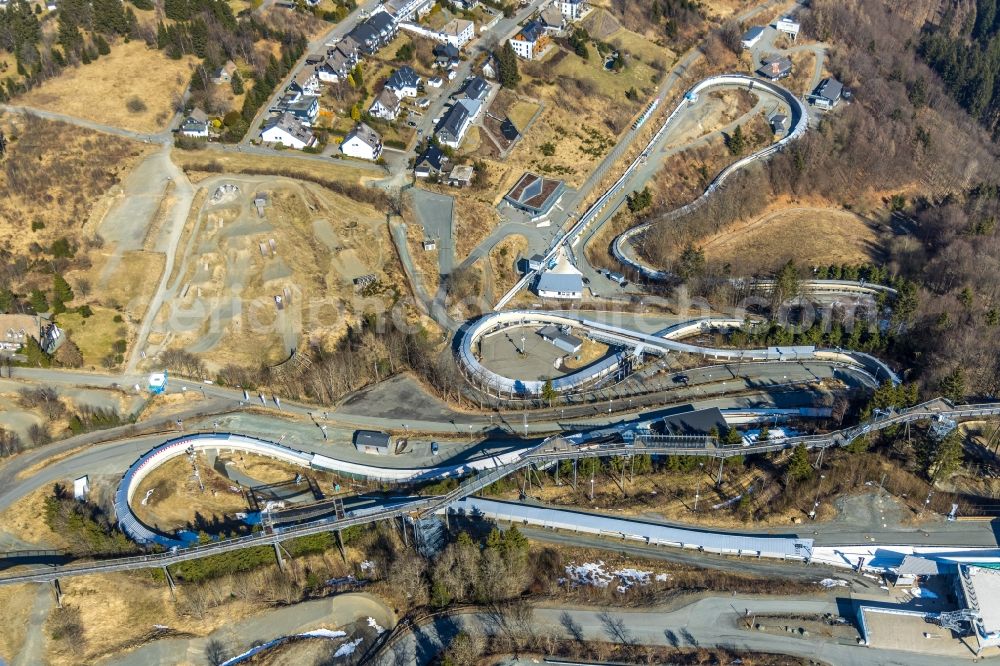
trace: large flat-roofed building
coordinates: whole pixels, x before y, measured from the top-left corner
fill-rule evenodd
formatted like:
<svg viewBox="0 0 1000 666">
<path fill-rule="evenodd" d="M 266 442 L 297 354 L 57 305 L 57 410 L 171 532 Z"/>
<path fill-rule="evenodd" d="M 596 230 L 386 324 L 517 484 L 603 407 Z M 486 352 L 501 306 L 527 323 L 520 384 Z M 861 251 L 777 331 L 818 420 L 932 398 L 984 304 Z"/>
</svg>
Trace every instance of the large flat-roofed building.
<svg viewBox="0 0 1000 666">
<path fill-rule="evenodd" d="M 960 565 L 957 585 L 960 605 L 964 606 L 972 618 L 972 627 L 978 643 L 979 651 L 991 647 L 1000 647 L 1000 570 L 972 565 Z"/>
<path fill-rule="evenodd" d="M 583 285 L 581 275 L 555 273 L 551 271 L 546 271 L 540 276 L 536 285 L 536 291 L 539 296 L 545 298 L 570 299 L 582 299 Z"/>
<path fill-rule="evenodd" d="M 548 179 L 531 172 L 526 172 L 503 198 L 508 204 L 531 215 L 533 219 L 538 219 L 548 214 L 556 203 L 561 199 L 565 189 L 563 181 Z"/>
<path fill-rule="evenodd" d="M 535 286 L 536 293 L 542 298 L 571 299 L 582 299 L 583 289 L 582 273 L 573 265 L 564 249 L 560 248 L 551 267 L 540 274 Z"/>
</svg>

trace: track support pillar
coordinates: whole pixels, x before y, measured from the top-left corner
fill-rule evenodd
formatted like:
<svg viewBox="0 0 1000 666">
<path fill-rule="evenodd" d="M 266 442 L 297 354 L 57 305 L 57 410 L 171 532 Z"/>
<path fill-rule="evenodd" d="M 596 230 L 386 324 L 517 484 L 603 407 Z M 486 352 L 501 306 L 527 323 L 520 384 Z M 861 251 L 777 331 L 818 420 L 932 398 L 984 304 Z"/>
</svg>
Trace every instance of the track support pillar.
<svg viewBox="0 0 1000 666">
<path fill-rule="evenodd" d="M 716 482 L 717 486 L 721 487 L 722 483 L 722 479 L 725 461 L 726 458 L 720 457 L 720 463 L 719 470 Z"/>
<path fill-rule="evenodd" d="M 347 563 L 346 554 L 342 537 L 342 530 L 335 530 L 335 534 L 339 550 L 341 555 L 344 562 Z"/>
<path fill-rule="evenodd" d="M 53 579 L 52 586 L 56 604 L 58 608 L 62 609 L 62 596 L 61 587 L 60 583 L 58 579 Z"/>
<path fill-rule="evenodd" d="M 175 590 L 176 586 L 167 566 L 162 567 L 165 576 L 171 596 L 172 600 L 176 602 L 176 597 Z"/>
<path fill-rule="evenodd" d="M 285 564 L 284 559 L 281 552 L 281 547 L 279 543 L 275 541 L 274 548 L 277 562 L 279 569 L 284 570 L 285 568 Z"/>
</svg>

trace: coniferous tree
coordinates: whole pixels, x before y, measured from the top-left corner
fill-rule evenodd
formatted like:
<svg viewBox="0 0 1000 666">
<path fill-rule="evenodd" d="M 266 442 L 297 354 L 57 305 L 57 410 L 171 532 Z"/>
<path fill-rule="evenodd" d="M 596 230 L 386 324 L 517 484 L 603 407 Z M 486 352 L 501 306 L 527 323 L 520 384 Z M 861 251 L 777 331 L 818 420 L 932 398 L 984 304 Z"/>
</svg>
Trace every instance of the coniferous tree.
<svg viewBox="0 0 1000 666">
<path fill-rule="evenodd" d="M 518 69 L 517 56 L 508 40 L 499 51 L 496 55 L 498 64 L 498 78 L 502 86 L 506 88 L 515 88 L 520 81 L 520 75 Z"/>
</svg>

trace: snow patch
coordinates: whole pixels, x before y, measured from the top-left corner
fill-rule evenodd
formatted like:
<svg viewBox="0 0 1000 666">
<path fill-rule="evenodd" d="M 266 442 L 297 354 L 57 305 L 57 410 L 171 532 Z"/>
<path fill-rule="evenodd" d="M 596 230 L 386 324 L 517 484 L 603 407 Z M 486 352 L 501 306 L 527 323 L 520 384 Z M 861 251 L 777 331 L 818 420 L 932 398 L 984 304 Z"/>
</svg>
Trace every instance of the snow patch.
<svg viewBox="0 0 1000 666">
<path fill-rule="evenodd" d="M 917 586 L 913 586 L 909 591 L 912 596 L 916 598 L 931 599 L 937 599 L 938 595 L 931 591 Z"/>
<path fill-rule="evenodd" d="M 826 588 L 845 587 L 849 585 L 848 581 L 841 580 L 837 579 L 825 578 L 818 582 L 818 584 Z"/>
<path fill-rule="evenodd" d="M 363 640 L 363 638 L 358 638 L 353 641 L 346 642 L 337 649 L 333 656 L 334 658 L 345 657 L 353 654 L 358 646 Z"/>
<path fill-rule="evenodd" d="M 245 652 L 231 658 L 222 663 L 221 666 L 233 666 L 248 660 L 258 654 L 265 651 L 282 644 L 294 638 L 313 638 L 336 639 L 345 637 L 347 635 L 344 631 L 323 629 L 319 629 L 290 636 L 283 636 L 272 640 L 250 649 Z M 352 654 L 356 645 L 362 641 L 359 637 L 345 654 Z M 351 645 L 350 641 L 340 646 L 337 656 L 339 656 L 339 650 Z"/>
<path fill-rule="evenodd" d="M 615 588 L 619 593 L 623 593 L 635 586 L 647 586 L 653 578 L 654 572 L 629 568 L 607 571 L 603 561 L 579 564 L 571 563 L 565 567 L 566 577 L 561 577 L 556 581 L 560 584 L 569 584 L 575 587 L 582 586 L 605 588 L 615 583 Z M 655 580 L 659 582 L 666 581 L 668 577 L 666 573 L 655 574 Z"/>
<path fill-rule="evenodd" d="M 338 630 L 320 629 L 309 631 L 309 632 L 298 634 L 299 637 L 309 638 L 310 637 L 335 638 L 346 637 L 346 632 Z"/>
<path fill-rule="evenodd" d="M 367 617 L 368 626 L 374 629 L 377 634 L 381 634 L 386 630 L 382 627 L 381 627 L 373 617 Z"/>
<path fill-rule="evenodd" d="M 362 572 L 367 572 L 375 570 L 375 565 L 372 561 L 366 560 L 360 563 L 359 567 Z"/>
</svg>

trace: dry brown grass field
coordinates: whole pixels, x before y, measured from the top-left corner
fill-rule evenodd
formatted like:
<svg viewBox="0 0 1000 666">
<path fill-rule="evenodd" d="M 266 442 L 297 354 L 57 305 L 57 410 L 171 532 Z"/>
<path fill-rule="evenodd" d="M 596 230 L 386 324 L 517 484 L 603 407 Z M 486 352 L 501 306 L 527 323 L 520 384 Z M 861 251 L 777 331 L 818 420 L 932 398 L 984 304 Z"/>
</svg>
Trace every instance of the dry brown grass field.
<svg viewBox="0 0 1000 666">
<path fill-rule="evenodd" d="M 130 338 L 130 325 L 116 311 L 102 307 L 94 307 L 92 316 L 85 318 L 75 312 L 69 312 L 59 315 L 58 321 L 61 328 L 68 333 L 81 351 L 84 366 L 100 366 L 103 358 L 108 355 L 115 341 Z M 117 315 L 121 321 L 114 321 Z"/>
<path fill-rule="evenodd" d="M 4 629 L 0 634 L 0 658 L 7 663 L 13 663 L 21 650 L 28 629 L 33 602 L 39 590 L 39 586 L 32 584 L 0 587 L 0 624 Z"/>
<path fill-rule="evenodd" d="M 25 542 L 45 548 L 59 548 L 67 546 L 68 542 L 52 531 L 40 517 L 44 515 L 45 500 L 52 495 L 52 484 L 47 484 L 25 495 L 0 514 L 0 530 Z"/>
<path fill-rule="evenodd" d="M 500 217 L 492 202 L 487 198 L 496 191 L 488 188 L 480 193 L 467 189 L 460 192 L 455 192 L 453 228 L 456 261 L 461 261 L 493 230 L 500 221 Z"/>
<path fill-rule="evenodd" d="M 306 162 L 300 159 L 278 155 L 261 155 L 242 153 L 217 153 L 174 151 L 171 156 L 172 161 L 186 172 L 192 182 L 199 182 L 214 174 L 221 173 L 231 174 L 268 172 L 306 180 L 319 179 L 348 183 L 360 183 L 385 177 L 378 172 L 354 167 L 341 162 L 335 163 L 323 160 L 313 160 Z"/>
<path fill-rule="evenodd" d="M 205 457 L 198 455 L 198 468 L 205 491 L 201 490 L 198 481 L 194 476 L 192 464 L 187 456 L 180 456 L 167 462 L 148 475 L 140 484 L 133 498 L 133 511 L 142 522 L 163 531 L 170 531 L 194 523 L 196 512 L 207 519 L 215 517 L 221 519 L 236 512 L 246 510 L 247 504 L 242 492 L 231 490 L 230 486 L 239 487 L 209 466 Z M 147 501 L 145 495 L 152 490 Z"/>
<path fill-rule="evenodd" d="M 0 244 L 16 253 L 25 252 L 33 242 L 45 246 L 62 236 L 78 244 L 82 240 L 82 230 L 97 202 L 123 180 L 139 159 L 152 150 L 141 143 L 92 131 L 64 123 L 45 120 L 36 117 L 10 114 L 0 117 L 0 127 L 9 139 L 8 153 L 0 170 L 0 227 Z"/>
<path fill-rule="evenodd" d="M 114 46 L 110 54 L 90 64 L 68 69 L 59 76 L 46 82 L 18 100 L 25 105 L 62 113 L 104 124 L 140 132 L 156 132 L 164 129 L 172 118 L 174 101 L 183 91 L 190 79 L 194 58 L 170 59 L 161 51 L 147 48 L 142 40 Z"/>
<path fill-rule="evenodd" d="M 752 263 L 748 270 L 768 272 L 776 269 L 790 259 L 801 265 L 856 264 L 867 263 L 876 258 L 879 244 L 879 234 L 865 220 L 850 212 L 831 208 L 786 208 L 768 213 L 746 224 L 730 228 L 701 243 L 708 262 L 715 263 L 731 262 L 736 258 Z"/>
<path fill-rule="evenodd" d="M 412 214 L 404 213 L 404 219 L 406 219 L 406 233 L 408 249 L 419 274 L 415 278 L 423 283 L 425 291 L 431 296 L 437 292 L 440 282 L 439 249 L 424 250 L 422 243 L 425 239 L 425 235 L 421 225 L 412 219 Z"/>
<path fill-rule="evenodd" d="M 528 245 L 527 239 L 519 234 L 508 236 L 490 250 L 489 257 L 492 273 L 492 283 L 495 294 L 503 294 L 513 286 L 519 278 L 515 263 L 519 258 L 525 256 Z"/>
</svg>

